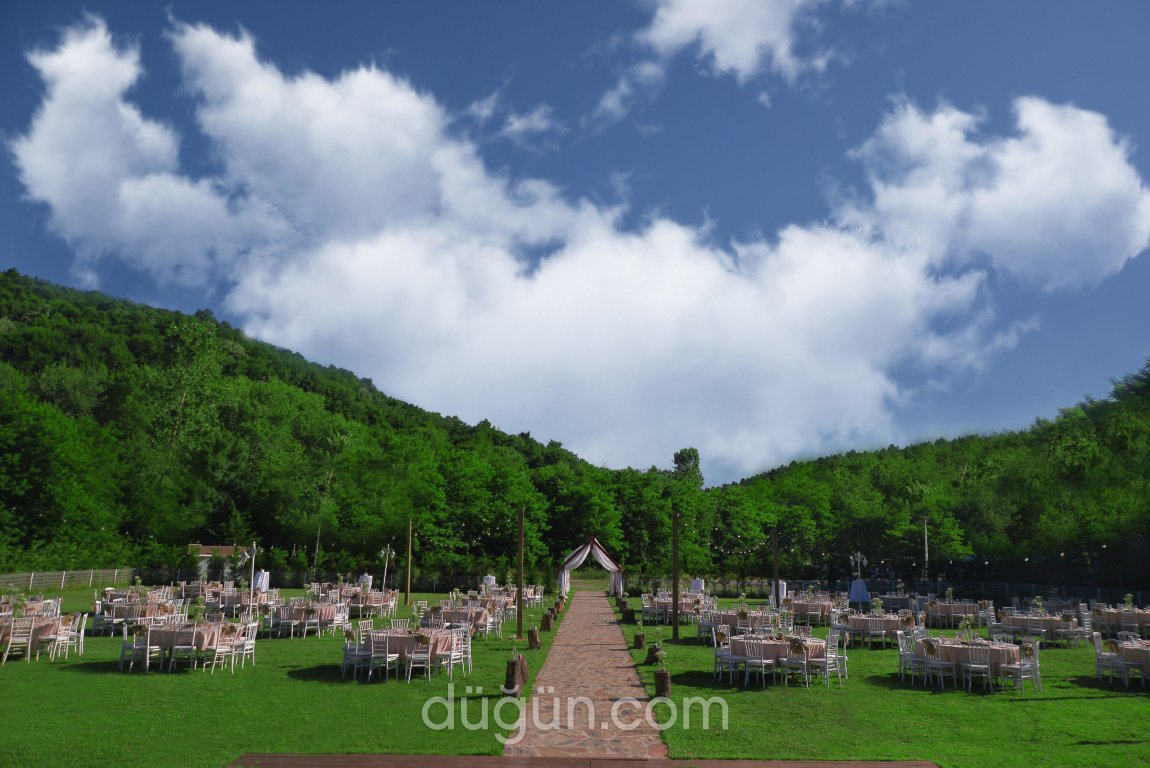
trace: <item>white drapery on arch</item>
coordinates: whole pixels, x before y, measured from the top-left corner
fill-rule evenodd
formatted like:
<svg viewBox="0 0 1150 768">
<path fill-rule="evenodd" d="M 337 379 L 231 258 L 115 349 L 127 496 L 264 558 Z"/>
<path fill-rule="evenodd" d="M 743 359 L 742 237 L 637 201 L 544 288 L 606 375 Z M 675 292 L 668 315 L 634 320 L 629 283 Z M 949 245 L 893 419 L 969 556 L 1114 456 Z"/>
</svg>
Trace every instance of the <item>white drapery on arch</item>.
<svg viewBox="0 0 1150 768">
<path fill-rule="evenodd" d="M 611 586 L 610 591 L 611 596 L 623 596 L 623 580 L 621 568 L 607 553 L 603 546 L 593 537 L 566 557 L 563 563 L 559 576 L 559 591 L 562 596 L 566 596 L 570 588 L 570 571 L 576 569 L 583 564 L 589 555 L 593 555 L 598 563 L 611 574 L 610 581 Z"/>
</svg>

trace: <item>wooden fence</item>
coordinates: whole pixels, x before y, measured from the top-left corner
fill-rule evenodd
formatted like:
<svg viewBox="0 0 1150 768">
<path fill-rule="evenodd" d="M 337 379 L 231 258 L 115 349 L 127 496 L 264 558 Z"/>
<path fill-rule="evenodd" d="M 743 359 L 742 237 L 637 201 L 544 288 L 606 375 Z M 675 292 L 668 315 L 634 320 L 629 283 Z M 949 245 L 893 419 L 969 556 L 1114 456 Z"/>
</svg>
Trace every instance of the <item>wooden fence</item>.
<svg viewBox="0 0 1150 768">
<path fill-rule="evenodd" d="M 99 588 L 130 584 L 135 574 L 135 570 L 130 568 L 118 568 L 114 569 L 96 569 L 0 574 L 0 591 L 22 591 L 28 593 L 79 587 Z"/>
</svg>

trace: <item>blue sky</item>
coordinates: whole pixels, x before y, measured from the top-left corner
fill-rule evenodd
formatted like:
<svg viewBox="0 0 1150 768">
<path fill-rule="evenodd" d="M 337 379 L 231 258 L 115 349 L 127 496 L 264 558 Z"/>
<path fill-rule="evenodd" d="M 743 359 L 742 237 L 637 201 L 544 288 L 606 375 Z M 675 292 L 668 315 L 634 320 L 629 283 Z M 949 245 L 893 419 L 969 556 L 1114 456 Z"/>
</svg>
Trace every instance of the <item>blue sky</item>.
<svg viewBox="0 0 1150 768">
<path fill-rule="evenodd" d="M 708 484 L 725 483 L 800 457 L 1027 426 L 1141 368 L 1149 355 L 1150 101 L 1145 96 L 1150 5 L 1140 2 L 882 2 L 862 0 L 651 0 L 583 3 L 281 3 L 9 2 L 0 7 L 0 130 L 7 149 L 0 181 L 1 268 L 188 312 L 205 307 L 257 337 L 371 378 L 381 390 L 427 409 L 561 443 L 605 466 L 667 467 L 679 447 L 699 448 Z"/>
</svg>

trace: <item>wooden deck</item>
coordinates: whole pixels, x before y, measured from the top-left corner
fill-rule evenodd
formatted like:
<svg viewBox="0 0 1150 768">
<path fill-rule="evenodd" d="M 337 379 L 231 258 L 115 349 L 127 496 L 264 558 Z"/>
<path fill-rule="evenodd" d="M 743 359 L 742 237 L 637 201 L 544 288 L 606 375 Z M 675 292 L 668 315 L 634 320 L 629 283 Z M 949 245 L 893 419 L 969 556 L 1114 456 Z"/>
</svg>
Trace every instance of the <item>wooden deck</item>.
<svg viewBox="0 0 1150 768">
<path fill-rule="evenodd" d="M 690 760 L 624 758 L 559 758 L 516 756 L 371 755 L 365 754 L 331 755 L 298 755 L 251 754 L 242 756 L 231 764 L 232 768 L 384 768 L 851 768 L 938 768 L 934 763 L 925 761 L 869 762 L 841 761 L 785 761 L 701 759 Z"/>
</svg>

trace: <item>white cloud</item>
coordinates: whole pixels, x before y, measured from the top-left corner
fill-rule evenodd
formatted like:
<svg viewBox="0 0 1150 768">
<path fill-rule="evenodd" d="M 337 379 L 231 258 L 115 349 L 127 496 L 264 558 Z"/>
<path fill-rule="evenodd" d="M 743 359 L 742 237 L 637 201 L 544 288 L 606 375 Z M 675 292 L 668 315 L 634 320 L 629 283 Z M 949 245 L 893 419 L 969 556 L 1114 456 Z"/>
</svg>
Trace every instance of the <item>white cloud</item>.
<svg viewBox="0 0 1150 768">
<path fill-rule="evenodd" d="M 1017 136 L 980 138 L 976 133 L 982 118 L 945 104 L 930 115 L 901 99 L 872 138 L 855 152 L 869 170 L 874 197 L 859 209 L 843 209 L 843 220 L 872 227 L 890 239 L 928 249 L 940 265 L 984 257 L 1028 284 L 1051 290 L 1091 285 L 1114 273 L 1150 244 L 1150 195 L 1129 160 L 1129 145 L 1112 131 L 1103 115 L 1067 105 L 1055 105 L 1033 96 L 1014 101 Z"/>
<path fill-rule="evenodd" d="M 242 199 L 230 200 L 209 183 L 190 180 L 178 175 L 178 137 L 172 129 L 143 117 L 137 108 L 124 101 L 124 94 L 142 74 L 137 50 L 131 46 L 117 50 L 103 21 L 90 17 L 85 23 L 66 32 L 57 50 L 32 52 L 28 58 L 46 83 L 47 93 L 27 135 L 15 139 L 10 146 L 29 198 L 50 205 L 52 226 L 80 256 L 75 268 L 80 275 L 94 275 L 96 261 L 114 250 L 129 263 L 163 281 L 203 286 L 215 273 L 226 270 L 235 255 L 278 235 L 282 228 L 267 208 Z"/>
<path fill-rule="evenodd" d="M 715 73 L 732 74 L 741 81 L 765 72 L 776 74 L 793 85 L 802 73 L 812 69 L 822 69 L 825 65 L 825 54 L 801 55 L 796 50 L 803 26 L 813 24 L 811 13 L 827 0 L 775 0 L 769 3 L 758 0 L 659 0 L 651 24 L 636 35 L 639 40 L 652 48 L 660 58 L 667 59 L 683 49 L 698 44 L 700 55 Z"/>
<path fill-rule="evenodd" d="M 553 132 L 562 132 L 566 129 L 560 122 L 555 119 L 552 108 L 548 105 L 539 105 L 530 112 L 523 114 L 516 113 L 509 115 L 499 135 L 521 145 L 527 145 L 542 134 Z"/>
<path fill-rule="evenodd" d="M 497 90 L 486 97 L 472 102 L 464 111 L 465 114 L 470 116 L 476 120 L 480 125 L 484 124 L 494 116 L 500 99 L 500 90 Z"/>
<path fill-rule="evenodd" d="M 628 67 L 621 75 L 615 85 L 601 96 L 593 117 L 600 120 L 617 121 L 627 115 L 640 97 L 649 96 L 661 86 L 668 61 L 685 50 L 696 49 L 701 62 L 713 74 L 733 76 L 742 83 L 763 76 L 776 76 L 794 88 L 805 75 L 822 73 L 835 56 L 834 52 L 814 46 L 812 38 L 819 25 L 814 13 L 826 0 L 656 0 L 650 24 L 635 33 L 634 39 L 652 56 Z M 766 106 L 770 106 L 770 95 L 761 89 L 756 98 Z"/>
<path fill-rule="evenodd" d="M 895 439 L 892 413 L 907 393 L 891 372 L 906 365 L 932 375 L 981 365 L 1030 326 L 997 329 L 985 279 L 988 268 L 1040 276 L 1043 287 L 1086 284 L 1112 271 L 1145 244 L 1145 190 L 1127 161 L 1128 150 L 1098 115 L 1034 100 L 1019 102 L 1019 136 L 977 139 L 978 118 L 944 106 L 929 115 L 902 101 L 857 153 L 874 185 L 863 201 L 840 206 L 829 224 L 784 227 L 775 237 L 726 247 L 712 244 L 713 233 L 654 214 L 637 231 L 622 229 L 618 210 L 568 196 L 548 181 L 493 174 L 474 147 L 452 134 L 444 107 L 403 79 L 369 66 L 326 79 L 307 72 L 291 79 L 257 56 L 251 38 L 224 36 L 207 27 L 178 26 L 171 34 L 203 132 L 222 161 L 219 179 L 191 180 L 178 173 L 178 138 L 172 130 L 149 121 L 124 99 L 139 70 L 134 50 L 116 48 L 98 22 L 69 32 L 55 51 L 35 55 L 48 90 L 27 134 L 13 144 L 29 194 L 51 206 L 54 226 L 70 242 L 98 247 L 158 276 L 226 274 L 229 306 L 255 335 L 371 377 L 384 391 L 427 408 L 563 442 L 591 461 L 616 466 L 666 465 L 675 450 L 690 444 L 700 449 L 711 480 L 729 479 L 799 455 Z M 1042 223 L 1078 205 L 1095 213 L 1098 230 L 1073 220 L 1059 233 L 1084 252 L 1036 262 L 1047 234 L 1010 239 L 1000 222 L 1011 215 Z M 1036 191 L 1046 178 L 1084 166 L 1100 176 Z M 94 119 L 98 129 L 81 135 L 68 127 L 72 119 Z M 70 157 L 70 184 L 50 161 Z"/>
</svg>

